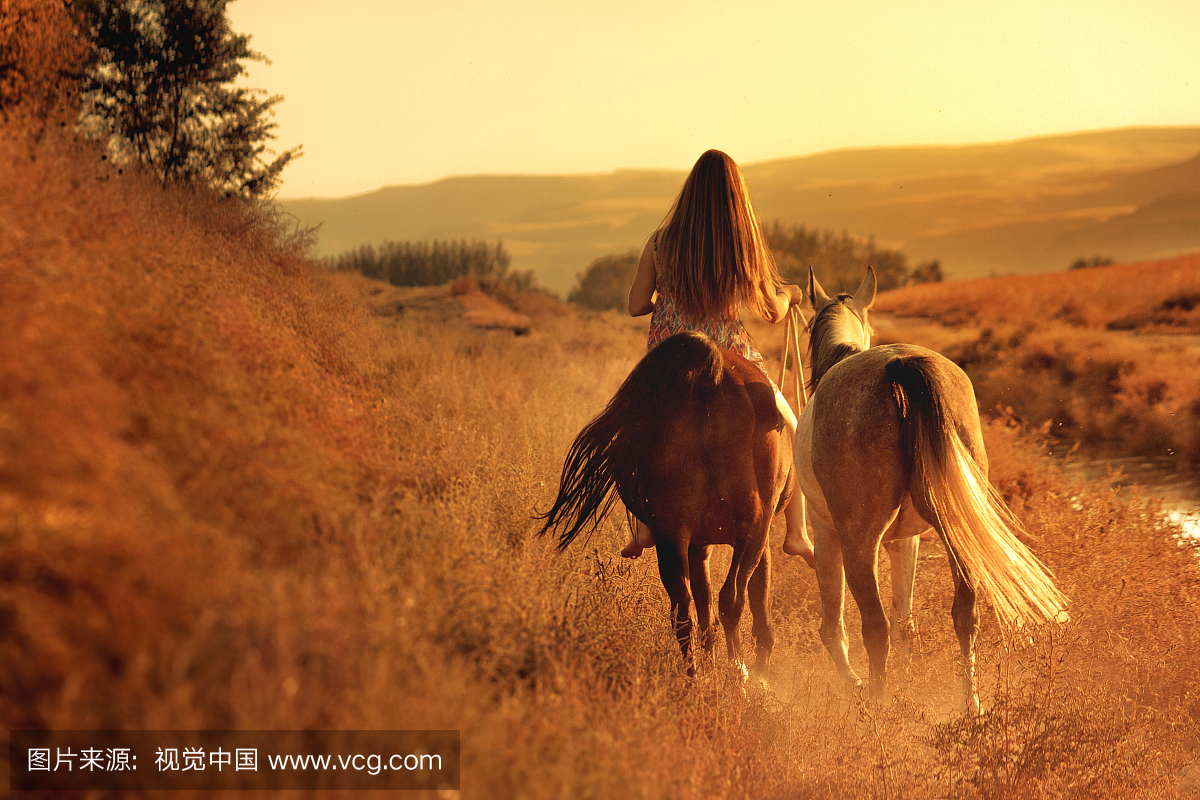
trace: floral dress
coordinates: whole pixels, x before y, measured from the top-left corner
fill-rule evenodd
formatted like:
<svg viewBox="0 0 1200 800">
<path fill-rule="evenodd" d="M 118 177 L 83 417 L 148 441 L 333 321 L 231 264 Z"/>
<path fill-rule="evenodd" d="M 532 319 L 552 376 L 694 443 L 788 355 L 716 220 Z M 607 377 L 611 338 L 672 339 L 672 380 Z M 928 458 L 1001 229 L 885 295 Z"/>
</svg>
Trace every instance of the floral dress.
<svg viewBox="0 0 1200 800">
<path fill-rule="evenodd" d="M 735 316 L 730 320 L 715 318 L 694 319 L 683 315 L 673 298 L 658 287 L 656 282 L 657 297 L 651 319 L 647 350 L 651 350 L 667 338 L 677 333 L 691 331 L 703 333 L 713 339 L 717 346 L 738 354 L 754 363 L 767 375 L 764 359 L 754 346 L 747 330 L 739 317 Z M 654 246 L 657 254 L 657 233 Z"/>
</svg>

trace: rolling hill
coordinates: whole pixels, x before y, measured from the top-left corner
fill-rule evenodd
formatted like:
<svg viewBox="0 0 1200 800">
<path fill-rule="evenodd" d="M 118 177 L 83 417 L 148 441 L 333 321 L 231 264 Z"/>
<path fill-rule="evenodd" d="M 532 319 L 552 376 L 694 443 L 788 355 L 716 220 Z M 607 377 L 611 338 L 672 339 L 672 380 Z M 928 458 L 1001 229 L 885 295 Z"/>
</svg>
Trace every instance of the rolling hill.
<svg viewBox="0 0 1200 800">
<path fill-rule="evenodd" d="M 742 165 L 762 219 L 873 236 L 884 246 L 902 248 L 914 262 L 940 258 L 948 278 L 1060 271 L 1080 256 L 1104 255 L 1127 262 L 1200 250 L 1200 126 L 1099 131 L 994 144 L 854 149 Z M 283 200 L 281 206 L 305 225 L 321 225 L 317 254 L 331 255 L 356 246 L 384 241 L 460 238 L 503 239 L 513 256 L 513 269 L 532 269 L 544 285 L 563 293 L 594 258 L 638 247 L 661 220 L 686 174 L 681 171 L 619 170 L 608 174 L 561 176 L 456 176 L 428 184 L 388 187 L 350 198 Z"/>
</svg>

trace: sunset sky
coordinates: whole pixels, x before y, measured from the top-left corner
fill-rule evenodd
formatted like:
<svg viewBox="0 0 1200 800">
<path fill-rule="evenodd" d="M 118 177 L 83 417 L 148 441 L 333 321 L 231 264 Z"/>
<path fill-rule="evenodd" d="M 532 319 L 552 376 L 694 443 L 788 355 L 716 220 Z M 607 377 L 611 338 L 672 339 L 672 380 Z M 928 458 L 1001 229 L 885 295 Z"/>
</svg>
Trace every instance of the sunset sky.
<svg viewBox="0 0 1200 800">
<path fill-rule="evenodd" d="M 910 144 L 965 144 L 1130 125 L 1200 125 L 1200 1 L 1125 2 L 1014 0 L 981 3 L 848 0 L 838 3 L 622 2 L 383 2 L 376 0 L 239 0 L 228 7 L 233 26 L 273 63 L 252 65 L 248 84 L 285 96 L 276 113 L 279 150 L 303 144 L 305 155 L 286 170 L 281 198 L 348 196 L 390 185 L 430 182 L 450 175 L 607 172 L 619 168 L 688 168 L 703 150 L 716 146 L 745 163 L 851 147 Z"/>
</svg>

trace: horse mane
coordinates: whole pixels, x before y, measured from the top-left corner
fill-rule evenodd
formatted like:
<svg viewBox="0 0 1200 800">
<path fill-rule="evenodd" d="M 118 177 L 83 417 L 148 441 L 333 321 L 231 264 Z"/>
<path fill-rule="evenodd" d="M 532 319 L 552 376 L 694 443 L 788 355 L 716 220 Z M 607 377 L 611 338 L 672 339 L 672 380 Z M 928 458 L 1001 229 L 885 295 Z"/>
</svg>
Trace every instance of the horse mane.
<svg viewBox="0 0 1200 800">
<path fill-rule="evenodd" d="M 827 304 L 810 322 L 809 349 L 811 372 L 808 388 L 810 394 L 815 391 L 819 381 L 833 366 L 850 356 L 861 352 L 861 348 L 856 344 L 848 342 L 828 342 L 835 330 L 836 317 L 846 299 L 852 297 L 847 294 L 839 294 L 835 301 Z"/>
<path fill-rule="evenodd" d="M 536 518 L 545 520 L 541 534 L 565 524 L 567 528 L 559 534 L 559 549 L 565 548 L 590 523 L 593 530 L 615 502 L 618 476 L 634 475 L 659 448 L 660 439 L 665 433 L 662 421 L 669 418 L 683 400 L 698 391 L 715 387 L 724 375 L 724 357 L 712 340 L 702 334 L 682 333 L 670 337 L 651 350 L 635 367 L 604 410 L 587 425 L 575 439 L 563 467 L 558 495 L 552 509 Z"/>
</svg>

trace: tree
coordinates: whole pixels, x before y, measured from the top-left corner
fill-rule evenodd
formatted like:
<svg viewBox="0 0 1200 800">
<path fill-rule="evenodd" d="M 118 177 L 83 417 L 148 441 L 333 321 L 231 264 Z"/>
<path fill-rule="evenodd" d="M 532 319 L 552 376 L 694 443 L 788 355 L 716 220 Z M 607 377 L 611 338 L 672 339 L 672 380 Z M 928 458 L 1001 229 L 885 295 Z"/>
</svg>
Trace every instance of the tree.
<svg viewBox="0 0 1200 800">
<path fill-rule="evenodd" d="M 1105 266 L 1115 263 L 1111 257 L 1097 255 L 1089 259 L 1081 257 L 1075 260 L 1071 265 L 1069 269 L 1074 270 Z"/>
<path fill-rule="evenodd" d="M 900 287 L 910 279 L 906 255 L 901 251 L 877 248 L 873 237 L 863 240 L 844 232 L 839 235 L 831 230 L 819 231 L 800 225 L 785 228 L 778 220 L 763 230 L 768 245 L 773 252 L 781 275 L 785 280 L 802 285 L 806 284 L 810 265 L 827 292 L 852 291 L 859 285 L 869 265 L 875 269 L 880 291 Z"/>
<path fill-rule="evenodd" d="M 944 276 L 939 259 L 931 261 L 922 263 L 912 269 L 909 278 L 909 283 L 914 284 L 918 284 L 934 282 L 943 282 Z"/>
<path fill-rule="evenodd" d="M 264 196 L 277 187 L 282 169 L 300 152 L 298 147 L 267 161 L 267 141 L 275 138 L 272 107 L 283 98 L 231 84 L 246 72 L 243 61 L 266 61 L 265 57 L 249 48 L 249 36 L 232 32 L 225 11 L 228 0 L 77 0 L 75 4 L 82 36 L 93 44 L 95 61 L 82 80 L 83 126 L 88 131 L 107 138 L 115 160 L 140 160 L 164 183 L 200 181 L 229 195 Z"/>
<path fill-rule="evenodd" d="M 569 292 L 568 301 L 590 309 L 600 310 L 611 309 L 623 310 L 626 308 L 628 291 L 637 268 L 639 256 L 638 251 L 630 251 L 624 255 L 611 255 L 600 258 L 592 262 L 583 274 L 577 276 L 578 285 Z"/>
<path fill-rule="evenodd" d="M 486 278 L 501 282 L 516 290 L 533 289 L 535 282 L 531 272 L 509 272 L 511 257 L 500 240 L 493 245 L 485 241 L 399 242 L 386 241 L 378 248 L 368 244 L 343 253 L 331 259 L 333 269 L 357 271 L 370 278 L 388 281 L 396 286 L 419 286 L 438 285 L 463 277 Z"/>
</svg>

